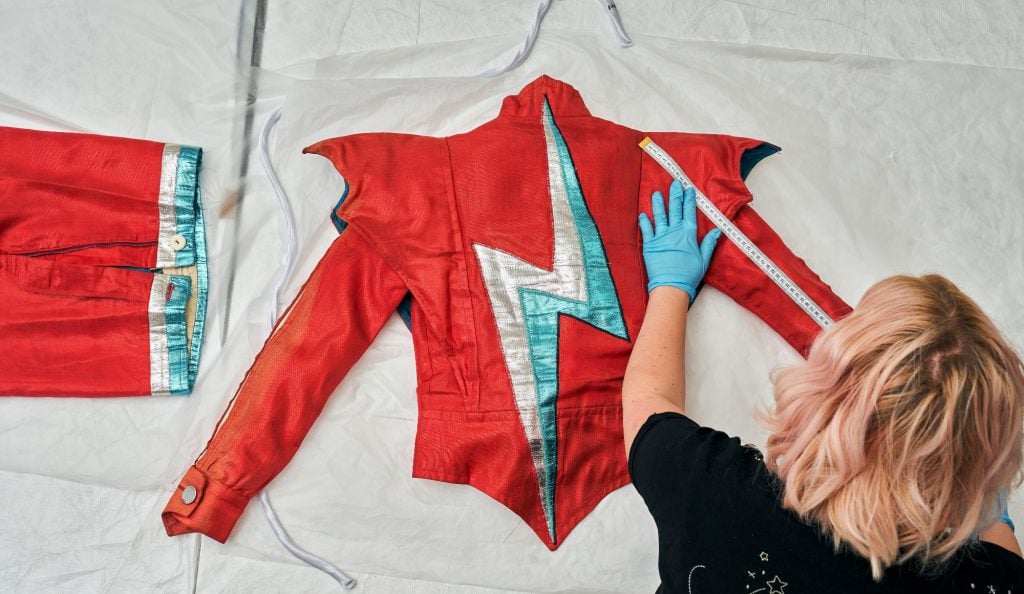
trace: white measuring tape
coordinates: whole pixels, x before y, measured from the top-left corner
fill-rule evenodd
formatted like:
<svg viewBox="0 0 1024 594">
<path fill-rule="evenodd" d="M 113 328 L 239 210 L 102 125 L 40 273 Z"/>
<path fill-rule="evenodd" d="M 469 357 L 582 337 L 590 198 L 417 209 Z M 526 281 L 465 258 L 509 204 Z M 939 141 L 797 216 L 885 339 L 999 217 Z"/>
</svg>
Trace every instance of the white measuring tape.
<svg viewBox="0 0 1024 594">
<path fill-rule="evenodd" d="M 693 184 L 680 167 L 664 150 L 647 136 L 639 145 L 645 152 L 653 158 L 675 179 L 680 181 L 684 188 L 694 187 L 697 207 L 752 261 L 806 313 L 822 328 L 826 328 L 834 323 L 831 317 L 819 306 L 769 258 Z"/>
</svg>

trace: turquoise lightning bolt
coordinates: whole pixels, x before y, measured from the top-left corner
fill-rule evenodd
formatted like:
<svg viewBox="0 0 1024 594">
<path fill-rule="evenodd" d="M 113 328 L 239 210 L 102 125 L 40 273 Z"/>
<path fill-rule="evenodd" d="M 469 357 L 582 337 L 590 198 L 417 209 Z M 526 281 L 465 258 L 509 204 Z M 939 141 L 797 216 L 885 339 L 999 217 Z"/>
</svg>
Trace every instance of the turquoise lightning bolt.
<svg viewBox="0 0 1024 594">
<path fill-rule="evenodd" d="M 546 144 L 549 190 L 552 211 L 554 251 L 552 270 L 545 270 L 506 252 L 480 244 L 473 245 L 480 264 L 497 325 L 504 358 L 510 375 L 515 400 L 530 449 L 538 481 L 540 497 L 551 542 L 556 543 L 555 514 L 555 489 L 558 466 L 557 400 L 558 390 L 558 337 L 560 315 L 568 315 L 624 340 L 629 338 L 601 239 L 584 199 L 569 150 L 545 98 L 543 106 L 542 121 Z"/>
</svg>

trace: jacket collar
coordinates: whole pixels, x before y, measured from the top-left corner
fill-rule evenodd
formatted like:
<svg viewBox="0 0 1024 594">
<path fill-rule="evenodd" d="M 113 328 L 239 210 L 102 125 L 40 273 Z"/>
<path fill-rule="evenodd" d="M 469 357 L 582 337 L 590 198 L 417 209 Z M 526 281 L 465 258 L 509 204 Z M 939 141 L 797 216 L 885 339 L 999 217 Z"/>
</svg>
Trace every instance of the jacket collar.
<svg viewBox="0 0 1024 594">
<path fill-rule="evenodd" d="M 542 75 L 527 85 L 516 95 L 507 96 L 503 101 L 499 116 L 518 116 L 537 117 L 541 116 L 544 99 L 546 97 L 553 113 L 557 117 L 587 116 L 591 115 L 578 91 L 570 85 L 546 75 Z"/>
</svg>

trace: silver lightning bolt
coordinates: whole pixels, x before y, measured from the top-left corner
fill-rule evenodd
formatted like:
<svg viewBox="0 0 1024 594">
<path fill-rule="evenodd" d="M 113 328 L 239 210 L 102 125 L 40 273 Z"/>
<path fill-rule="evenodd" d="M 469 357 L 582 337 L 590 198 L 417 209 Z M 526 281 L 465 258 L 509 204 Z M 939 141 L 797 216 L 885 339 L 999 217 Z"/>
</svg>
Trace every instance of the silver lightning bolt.
<svg viewBox="0 0 1024 594">
<path fill-rule="evenodd" d="M 502 250 L 476 243 L 473 247 L 480 264 L 494 314 L 505 361 L 510 376 L 514 398 L 528 442 L 538 482 L 540 496 L 550 537 L 556 543 L 555 516 L 555 481 L 557 474 L 558 327 L 560 315 L 569 315 L 627 341 L 628 335 L 600 236 L 584 201 L 570 154 L 545 97 L 542 118 L 547 154 L 549 189 L 552 213 L 554 250 L 551 271 L 538 267 Z"/>
</svg>

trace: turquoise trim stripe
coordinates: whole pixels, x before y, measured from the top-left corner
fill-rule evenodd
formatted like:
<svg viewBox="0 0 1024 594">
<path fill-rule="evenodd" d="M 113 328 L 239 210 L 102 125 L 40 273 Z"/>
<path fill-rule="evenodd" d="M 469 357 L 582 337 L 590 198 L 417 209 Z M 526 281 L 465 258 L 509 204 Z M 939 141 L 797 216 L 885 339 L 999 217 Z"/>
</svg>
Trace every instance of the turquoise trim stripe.
<svg viewBox="0 0 1024 594">
<path fill-rule="evenodd" d="M 190 266 L 195 264 L 197 251 L 194 239 L 196 233 L 198 184 L 201 155 L 201 149 L 194 147 L 182 146 L 179 151 L 176 180 L 174 193 L 176 233 L 186 238 L 186 245 L 175 253 L 175 266 Z"/>
<path fill-rule="evenodd" d="M 588 299 L 582 302 L 524 287 L 518 289 L 524 315 L 531 362 L 536 384 L 537 410 L 540 425 L 545 477 L 545 506 L 548 512 L 550 537 L 555 541 L 555 490 L 558 468 L 557 400 L 558 394 L 558 333 L 560 314 L 571 316 L 619 338 L 630 340 L 603 245 L 595 223 L 584 200 L 575 168 L 567 145 L 557 125 L 545 97 L 543 108 L 543 123 L 550 131 L 553 137 L 568 201 L 580 242 Z"/>
<path fill-rule="evenodd" d="M 186 306 L 191 293 L 191 280 L 188 276 L 170 275 L 168 279 L 169 290 L 167 300 L 164 305 L 164 313 L 167 337 L 168 363 L 170 384 L 169 389 L 171 395 L 185 395 L 190 392 L 191 384 L 189 380 L 189 356 L 187 340 Z"/>
<path fill-rule="evenodd" d="M 172 385 L 172 394 L 189 394 L 197 376 L 207 314 L 208 292 L 208 259 L 205 228 L 205 219 L 202 205 L 200 183 L 200 172 L 202 157 L 202 148 L 187 146 L 182 146 L 179 152 L 176 183 L 174 195 L 177 233 L 186 238 L 186 246 L 176 253 L 176 266 L 196 266 L 196 311 L 191 340 L 191 347 L 188 352 L 184 363 L 186 371 L 186 384 L 180 389 L 176 391 Z"/>
<path fill-rule="evenodd" d="M 209 287 L 208 272 L 208 260 L 205 229 L 205 219 L 202 207 L 201 194 L 197 186 L 196 195 L 196 226 L 195 230 L 197 290 L 196 310 L 191 339 L 191 349 L 188 366 L 188 380 L 189 390 L 194 385 L 197 377 L 204 335 L 204 331 L 207 314 L 207 308 Z"/>
</svg>

